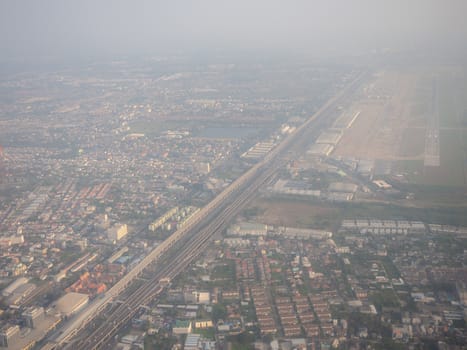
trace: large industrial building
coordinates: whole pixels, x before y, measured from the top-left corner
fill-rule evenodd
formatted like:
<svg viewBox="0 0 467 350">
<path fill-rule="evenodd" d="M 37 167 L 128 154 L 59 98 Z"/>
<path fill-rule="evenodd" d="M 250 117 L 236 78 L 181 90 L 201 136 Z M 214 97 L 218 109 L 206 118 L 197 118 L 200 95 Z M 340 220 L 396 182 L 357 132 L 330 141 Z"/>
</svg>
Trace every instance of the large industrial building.
<svg viewBox="0 0 467 350">
<path fill-rule="evenodd" d="M 242 154 L 242 158 L 253 159 L 258 159 L 263 158 L 266 154 L 270 152 L 275 145 L 275 143 L 273 142 L 260 142 L 251 147 L 246 153 Z"/>
<path fill-rule="evenodd" d="M 173 333 L 174 334 L 179 335 L 183 334 L 187 334 L 191 333 L 192 329 L 192 325 L 191 321 L 187 320 L 176 320 L 176 322 L 172 329 Z"/>
<path fill-rule="evenodd" d="M 236 224 L 231 226 L 227 231 L 228 235 L 241 236 L 251 235 L 252 236 L 264 236 L 266 235 L 268 230 L 267 225 L 258 223 L 241 222 L 241 223 Z"/>
<path fill-rule="evenodd" d="M 20 277 L 13 282 L 2 291 L 2 296 L 7 297 L 13 294 L 16 289 L 25 284 L 28 283 L 29 279 L 25 277 Z"/>
<path fill-rule="evenodd" d="M 64 296 L 57 300 L 55 305 L 57 310 L 65 317 L 68 317 L 82 309 L 88 303 L 89 299 L 88 295 L 80 293 L 71 292 L 64 295 Z"/>
<path fill-rule="evenodd" d="M 422 222 L 401 220 L 386 220 L 364 219 L 351 219 L 349 220 L 343 220 L 340 231 L 345 232 L 350 232 L 364 234 L 375 234 L 379 235 L 390 234 L 399 234 L 422 233 L 426 232 L 426 227 Z"/>
</svg>

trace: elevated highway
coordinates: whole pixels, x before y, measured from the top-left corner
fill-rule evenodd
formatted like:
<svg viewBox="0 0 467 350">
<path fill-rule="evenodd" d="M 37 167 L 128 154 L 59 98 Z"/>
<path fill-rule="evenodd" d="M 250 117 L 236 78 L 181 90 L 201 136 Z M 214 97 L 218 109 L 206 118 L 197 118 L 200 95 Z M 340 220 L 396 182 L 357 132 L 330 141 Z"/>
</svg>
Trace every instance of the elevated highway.
<svg viewBox="0 0 467 350">
<path fill-rule="evenodd" d="M 319 128 L 326 124 L 326 118 L 335 112 L 336 106 L 364 80 L 365 74 L 361 74 L 342 90 L 321 107 L 317 112 L 272 150 L 259 162 L 252 167 L 225 189 L 193 217 L 186 224 L 153 250 L 137 265 L 99 299 L 95 300 L 85 311 L 65 326 L 58 335 L 52 338 L 47 346 L 52 349 L 101 349 L 117 332 L 124 325 L 136 315 L 140 306 L 149 302 L 163 290 L 164 284 L 160 279 L 173 278 L 186 268 L 193 260 L 207 245 L 214 234 L 225 227 L 228 223 L 257 193 L 259 187 L 271 178 L 282 164 L 284 156 L 291 150 L 293 145 L 307 140 L 307 132 L 312 128 Z M 120 303 L 114 303 L 142 272 L 151 266 L 156 266 L 154 274 L 150 280 L 145 282 L 124 300 Z M 97 324 L 96 319 L 101 316 L 106 320 L 101 324 Z"/>
</svg>

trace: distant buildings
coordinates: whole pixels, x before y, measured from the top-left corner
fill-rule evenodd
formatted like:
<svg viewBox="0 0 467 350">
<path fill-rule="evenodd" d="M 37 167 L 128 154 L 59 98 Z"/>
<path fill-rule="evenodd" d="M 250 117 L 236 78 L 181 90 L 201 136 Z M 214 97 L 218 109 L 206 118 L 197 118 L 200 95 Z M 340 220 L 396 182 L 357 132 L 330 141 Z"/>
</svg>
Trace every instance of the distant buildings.
<svg viewBox="0 0 467 350">
<path fill-rule="evenodd" d="M 20 277 L 13 282 L 7 287 L 2 291 L 2 295 L 6 297 L 7 297 L 14 293 L 14 291 L 22 285 L 28 283 L 29 279 L 24 277 Z"/>
<path fill-rule="evenodd" d="M 88 295 L 74 292 L 71 292 L 66 294 L 62 297 L 56 301 L 55 305 L 57 310 L 65 317 L 69 317 L 83 308 L 88 303 L 89 299 Z"/>
<path fill-rule="evenodd" d="M 282 230 L 278 230 L 280 235 L 288 238 L 299 239 L 327 239 L 332 237 L 332 232 L 322 230 L 312 229 L 305 229 L 289 227 L 286 227 Z"/>
<path fill-rule="evenodd" d="M 109 240 L 114 241 L 118 241 L 128 234 L 128 229 L 126 224 L 125 224 L 115 223 L 112 227 L 107 230 L 107 236 Z"/>
<path fill-rule="evenodd" d="M 2 291 L 2 295 L 6 298 L 5 300 L 8 305 L 12 305 L 16 306 L 20 304 L 22 300 L 32 293 L 35 289 L 37 285 L 30 283 L 28 278 L 20 277 L 6 288 Z"/>
<path fill-rule="evenodd" d="M 191 321 L 183 320 L 177 320 L 172 330 L 174 334 L 179 335 L 183 334 L 187 334 L 191 333 L 192 329 L 192 323 Z"/>
<path fill-rule="evenodd" d="M 195 163 L 195 170 L 199 173 L 203 175 L 206 175 L 210 173 L 211 169 L 210 163 L 208 162 L 197 162 L 199 163 Z"/>
<path fill-rule="evenodd" d="M 365 234 L 367 233 L 380 235 L 389 234 L 399 234 L 418 233 L 422 233 L 426 231 L 426 227 L 422 222 L 401 220 L 377 220 L 358 219 L 354 220 L 343 220 L 340 230 L 344 232 L 351 232 Z"/>
<path fill-rule="evenodd" d="M 321 197 L 321 190 L 312 189 L 308 184 L 295 181 L 291 181 L 280 179 L 272 186 L 272 191 L 275 193 L 290 195 L 304 196 L 315 197 Z"/>
<path fill-rule="evenodd" d="M 263 157 L 272 150 L 276 143 L 272 142 L 259 142 L 252 147 L 246 152 L 242 155 L 243 158 L 250 159 L 259 159 Z"/>
<path fill-rule="evenodd" d="M 263 224 L 255 223 L 244 222 L 237 224 L 233 225 L 229 228 L 227 232 L 229 235 L 244 236 L 248 235 L 255 236 L 265 236 L 267 233 L 267 225 Z"/>
<path fill-rule="evenodd" d="M 0 331 L 0 346 L 8 348 L 12 345 L 14 345 L 17 339 L 19 338 L 20 334 L 20 329 L 18 325 L 12 325 L 6 324 Z"/>
<path fill-rule="evenodd" d="M 36 328 L 38 323 L 42 321 L 44 319 L 45 315 L 44 308 L 40 307 L 29 307 L 21 314 L 24 319 L 27 327 L 32 328 Z"/>
<path fill-rule="evenodd" d="M 149 224 L 148 229 L 153 232 L 154 232 L 163 225 L 167 222 L 167 220 L 177 213 L 178 209 L 178 207 L 173 207 L 161 216 L 156 220 Z"/>
</svg>

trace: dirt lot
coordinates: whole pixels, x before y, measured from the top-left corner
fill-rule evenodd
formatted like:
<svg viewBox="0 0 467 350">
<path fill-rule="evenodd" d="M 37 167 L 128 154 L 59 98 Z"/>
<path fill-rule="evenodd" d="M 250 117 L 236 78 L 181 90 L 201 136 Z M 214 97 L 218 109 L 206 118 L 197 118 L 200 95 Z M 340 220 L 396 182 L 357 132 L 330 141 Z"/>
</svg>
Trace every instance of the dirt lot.
<svg viewBox="0 0 467 350">
<path fill-rule="evenodd" d="M 296 227 L 307 228 L 312 228 L 333 229 L 338 222 L 340 222 L 338 216 L 339 210 L 325 205 L 320 205 L 302 201 L 283 199 L 266 200 L 257 200 L 252 206 L 256 209 L 257 214 L 255 220 L 263 223 L 272 225 Z"/>
</svg>

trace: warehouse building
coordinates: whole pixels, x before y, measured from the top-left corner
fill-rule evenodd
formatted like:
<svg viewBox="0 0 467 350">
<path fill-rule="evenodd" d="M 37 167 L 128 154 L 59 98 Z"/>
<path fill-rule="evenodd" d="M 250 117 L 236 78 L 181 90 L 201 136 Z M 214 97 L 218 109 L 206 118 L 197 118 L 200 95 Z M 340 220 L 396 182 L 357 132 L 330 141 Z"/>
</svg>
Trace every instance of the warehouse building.
<svg viewBox="0 0 467 350">
<path fill-rule="evenodd" d="M 55 306 L 58 312 L 59 311 L 64 317 L 68 317 L 79 311 L 86 306 L 89 300 L 88 295 L 80 293 L 71 292 L 66 294 L 62 297 L 56 301 Z"/>
</svg>

